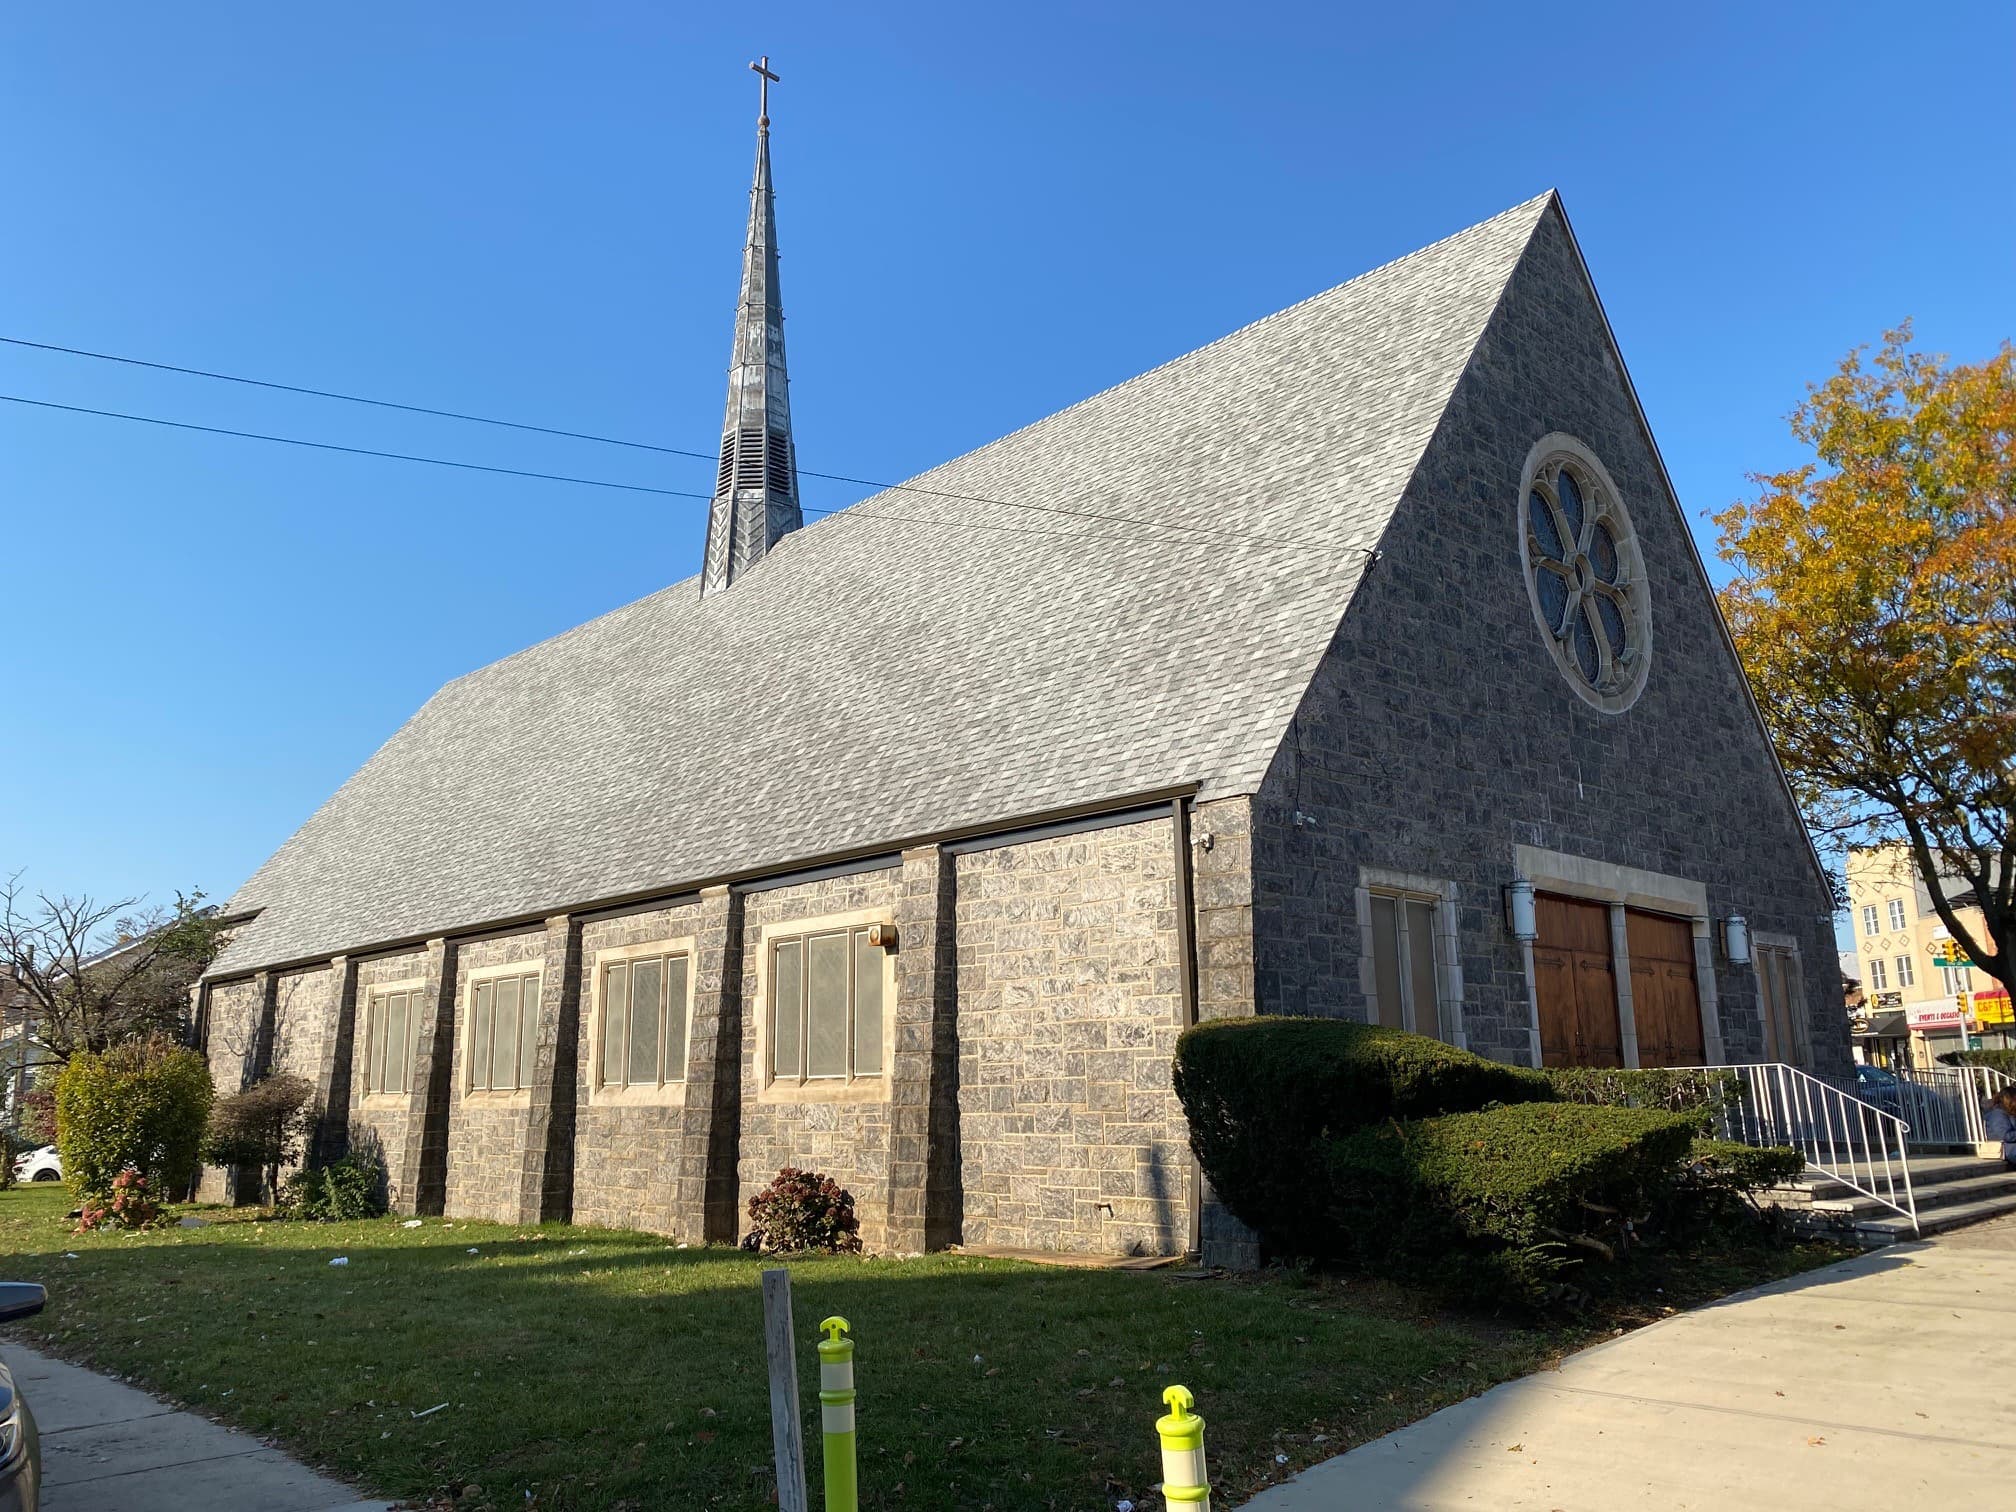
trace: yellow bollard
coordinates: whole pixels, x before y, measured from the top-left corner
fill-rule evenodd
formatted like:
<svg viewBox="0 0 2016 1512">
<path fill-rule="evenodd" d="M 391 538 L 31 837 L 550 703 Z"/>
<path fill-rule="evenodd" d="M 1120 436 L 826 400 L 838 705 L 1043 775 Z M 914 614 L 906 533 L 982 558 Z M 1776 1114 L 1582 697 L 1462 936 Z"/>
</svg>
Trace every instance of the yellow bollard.
<svg viewBox="0 0 2016 1512">
<path fill-rule="evenodd" d="M 1183 1385 L 1172 1385 L 1163 1392 L 1163 1399 L 1172 1411 L 1156 1421 L 1162 1452 L 1164 1481 L 1160 1489 L 1165 1502 L 1171 1507 L 1210 1512 L 1210 1496 L 1203 1441 L 1204 1419 L 1190 1410 L 1195 1402 L 1192 1393 Z"/>
<path fill-rule="evenodd" d="M 842 1316 L 824 1318 L 819 1327 L 829 1336 L 816 1345 L 820 1359 L 820 1392 L 823 1438 L 823 1474 L 826 1512 L 858 1512 L 858 1496 L 852 1340 L 842 1336 L 852 1327 Z"/>
</svg>

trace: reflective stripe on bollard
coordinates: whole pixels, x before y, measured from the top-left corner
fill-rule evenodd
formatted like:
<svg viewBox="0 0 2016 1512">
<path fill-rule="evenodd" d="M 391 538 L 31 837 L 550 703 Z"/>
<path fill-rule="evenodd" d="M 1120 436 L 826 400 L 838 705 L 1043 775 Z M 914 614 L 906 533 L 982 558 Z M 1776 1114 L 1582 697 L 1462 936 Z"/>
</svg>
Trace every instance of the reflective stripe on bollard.
<svg viewBox="0 0 2016 1512">
<path fill-rule="evenodd" d="M 1165 1502 L 1172 1508 L 1194 1509 L 1198 1512 L 1210 1512 L 1210 1499 L 1203 1441 L 1204 1419 L 1190 1410 L 1195 1402 L 1191 1392 L 1183 1385 L 1172 1385 L 1163 1392 L 1163 1399 L 1172 1411 L 1156 1421 L 1162 1452 L 1164 1482 L 1160 1489 Z"/>
<path fill-rule="evenodd" d="M 852 1327 L 844 1317 L 834 1316 L 824 1319 L 819 1326 L 828 1336 L 817 1345 L 820 1362 L 820 1391 L 823 1437 L 823 1470 L 826 1512 L 858 1512 L 853 1341 L 843 1336 Z"/>
</svg>

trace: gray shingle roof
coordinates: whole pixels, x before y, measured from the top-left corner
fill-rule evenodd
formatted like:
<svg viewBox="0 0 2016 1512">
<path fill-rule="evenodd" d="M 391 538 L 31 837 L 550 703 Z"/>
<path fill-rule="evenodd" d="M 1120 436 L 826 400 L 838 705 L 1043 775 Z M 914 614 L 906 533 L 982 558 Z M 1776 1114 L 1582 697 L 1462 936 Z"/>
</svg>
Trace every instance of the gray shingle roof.
<svg viewBox="0 0 2016 1512">
<path fill-rule="evenodd" d="M 1165 523 L 1165 529 L 1011 509 L 917 492 L 887 492 L 789 536 L 728 592 L 704 599 L 689 579 L 447 684 L 230 899 L 227 912 L 263 909 L 212 968 L 214 976 L 711 879 L 870 846 L 1196 783 L 1204 798 L 1253 791 L 1550 196 L 1543 196 L 1239 331 L 923 475 L 912 487 Z"/>
</svg>

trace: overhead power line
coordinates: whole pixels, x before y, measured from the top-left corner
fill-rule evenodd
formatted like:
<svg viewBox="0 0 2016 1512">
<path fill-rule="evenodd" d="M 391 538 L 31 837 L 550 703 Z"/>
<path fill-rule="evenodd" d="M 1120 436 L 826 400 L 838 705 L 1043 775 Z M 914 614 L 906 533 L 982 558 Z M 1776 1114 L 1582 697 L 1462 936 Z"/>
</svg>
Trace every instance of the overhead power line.
<svg viewBox="0 0 2016 1512">
<path fill-rule="evenodd" d="M 0 343 L 176 374 L 426 416 L 686 458 L 715 464 L 715 453 L 510 420 L 299 385 L 1 335 Z M 1279 539 L 1226 528 L 1018 501 L 799 468 L 799 476 L 886 491 L 915 493 L 958 501 L 1233 540 L 1279 544 Z M 251 437 L 390 458 L 542 478 L 686 497 L 711 498 L 703 495 L 465 464 L 268 436 Z M 187 429 L 211 429 L 223 434 L 242 434 L 215 428 L 183 425 Z M 149 421 L 170 426 L 179 422 Z M 143 421 L 148 417 L 122 416 Z"/>
<path fill-rule="evenodd" d="M 710 502 L 709 494 L 601 479 L 589 478 L 339 444 L 55 402 L 1 393 L 0 402 L 181 430 L 468 471 Z M 853 506 L 831 508 L 801 506 L 805 512 L 903 524 L 990 531 L 1073 541 L 1107 541 L 1134 544 L 1209 545 L 1209 541 L 1182 537 L 1099 534 L 1077 531 L 1047 531 L 994 522 L 878 513 Z M 1298 545 L 1303 543 L 1254 537 L 1254 543 L 1270 545 Z"/>
<path fill-rule="evenodd" d="M 607 480 L 578 477 L 381 450 L 199 424 L 137 414 L 85 407 L 0 393 L 0 401 L 42 408 L 197 432 L 349 454 L 518 477 L 708 501 L 711 495 Z"/>
</svg>

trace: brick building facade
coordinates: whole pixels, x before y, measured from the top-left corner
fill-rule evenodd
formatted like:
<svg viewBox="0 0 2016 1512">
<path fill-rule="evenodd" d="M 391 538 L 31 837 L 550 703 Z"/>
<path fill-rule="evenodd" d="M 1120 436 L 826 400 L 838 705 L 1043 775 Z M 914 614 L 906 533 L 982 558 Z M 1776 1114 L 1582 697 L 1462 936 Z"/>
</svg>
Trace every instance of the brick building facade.
<svg viewBox="0 0 2016 1512">
<path fill-rule="evenodd" d="M 1175 1037 L 1199 1018 L 1282 1011 L 1389 1021 L 1513 1062 L 1789 1059 L 1838 1075 L 1850 1057 L 1832 992 L 1831 903 L 1559 202 L 1548 195 L 1290 309 L 819 524 L 790 529 L 796 498 L 780 347 L 764 346 L 777 301 L 766 151 L 759 172 L 739 356 L 714 534 L 754 545 L 689 581 L 448 685 L 306 824 L 228 906 L 249 919 L 200 989 L 200 1018 L 220 1088 L 289 1068 L 319 1088 L 318 1151 L 378 1148 L 399 1211 L 637 1226 L 699 1242 L 737 1239 L 745 1200 L 783 1165 L 816 1166 L 853 1191 L 870 1248 L 981 1247 L 1156 1254 L 1238 1242 L 1204 1200 L 1169 1077 Z M 983 528 L 1022 502 L 1045 511 L 998 535 Z M 752 413 L 785 439 L 745 448 Z M 1541 897 L 1540 924 L 1521 924 L 1520 889 Z M 1586 934 L 1557 940 L 1546 920 L 1574 916 Z M 1730 956 L 1739 915 L 1759 953 Z"/>
</svg>

